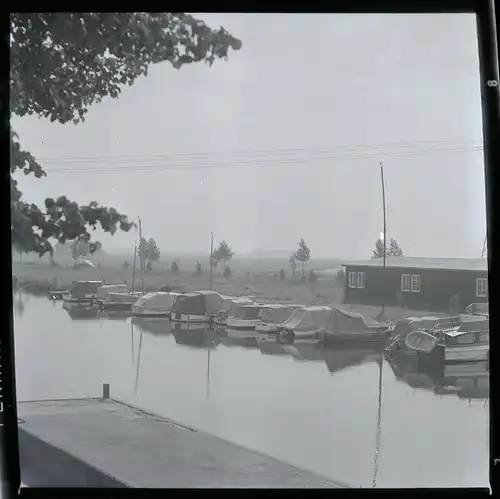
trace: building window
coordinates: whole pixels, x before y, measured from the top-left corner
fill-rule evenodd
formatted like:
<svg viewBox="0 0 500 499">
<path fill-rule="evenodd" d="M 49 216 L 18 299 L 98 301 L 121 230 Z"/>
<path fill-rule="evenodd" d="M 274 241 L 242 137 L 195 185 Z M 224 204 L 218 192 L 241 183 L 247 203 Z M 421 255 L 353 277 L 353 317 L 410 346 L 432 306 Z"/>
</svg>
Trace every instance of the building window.
<svg viewBox="0 0 500 499">
<path fill-rule="evenodd" d="M 364 289 L 365 287 L 365 273 L 363 272 L 358 272 L 357 275 L 357 288 Z"/>
<path fill-rule="evenodd" d="M 477 278 L 476 281 L 476 296 L 482 298 L 486 298 L 488 295 L 488 283 L 487 278 Z"/>
<path fill-rule="evenodd" d="M 349 288 L 356 288 L 357 286 L 357 273 L 355 272 L 349 272 L 348 277 L 349 277 L 348 284 Z"/>
<path fill-rule="evenodd" d="M 421 284 L 421 276 L 419 275 L 411 275 L 411 292 L 420 292 Z"/>
<path fill-rule="evenodd" d="M 410 290 L 410 274 L 402 274 L 401 277 L 401 291 L 405 292 L 409 292 Z"/>
</svg>

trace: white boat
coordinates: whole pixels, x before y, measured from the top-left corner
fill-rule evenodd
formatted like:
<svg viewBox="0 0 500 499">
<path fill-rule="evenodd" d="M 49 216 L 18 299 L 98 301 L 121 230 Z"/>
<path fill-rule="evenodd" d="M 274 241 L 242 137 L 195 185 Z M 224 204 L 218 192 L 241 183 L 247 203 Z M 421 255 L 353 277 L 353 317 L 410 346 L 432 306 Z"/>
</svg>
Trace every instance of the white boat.
<svg viewBox="0 0 500 499">
<path fill-rule="evenodd" d="M 424 330 L 415 330 L 408 333 L 405 339 L 405 344 L 408 349 L 418 352 L 418 353 L 431 354 L 438 345 L 440 339 L 431 333 Z"/>
<path fill-rule="evenodd" d="M 255 326 L 256 333 L 263 334 L 268 334 L 275 335 L 279 325 L 285 322 L 293 313 L 296 309 L 303 308 L 303 306 L 290 304 L 270 304 L 261 310 L 260 321 Z"/>
<path fill-rule="evenodd" d="M 216 326 L 227 327 L 227 320 L 229 316 L 235 316 L 238 312 L 240 308 L 246 305 L 253 305 L 256 303 L 254 301 L 248 298 L 242 297 L 233 297 L 229 299 L 229 308 L 225 310 L 221 310 L 214 319 L 214 323 Z"/>
<path fill-rule="evenodd" d="M 445 353 L 445 362 L 449 363 L 460 362 L 489 361 L 489 330 L 482 331 L 457 331 L 453 334 L 446 334 Z"/>
<path fill-rule="evenodd" d="M 226 321 L 227 330 L 255 330 L 255 326 L 260 322 L 260 315 L 265 305 L 261 304 L 241 304 L 236 309 L 229 313 L 229 315 Z"/>
<path fill-rule="evenodd" d="M 479 317 L 475 320 L 465 320 L 459 326 L 448 329 L 440 330 L 418 330 L 410 332 L 406 337 L 405 342 L 408 349 L 424 354 L 430 354 L 444 350 L 444 359 L 446 363 L 461 362 L 489 361 L 489 322 L 487 317 Z"/>
<path fill-rule="evenodd" d="M 178 297 L 182 295 L 178 293 L 168 292 L 152 292 L 138 298 L 134 305 L 132 305 L 132 314 L 141 317 L 169 317 L 173 307 Z"/>
<path fill-rule="evenodd" d="M 279 325 L 276 334 L 277 341 L 288 344 L 292 344 L 296 338 L 307 339 L 319 339 L 328 322 L 332 309 L 326 306 L 313 306 L 295 310 L 292 314 L 283 324 Z"/>
<path fill-rule="evenodd" d="M 131 311 L 132 305 L 136 303 L 138 299 L 142 294 L 140 293 L 132 293 L 129 289 L 127 284 L 104 285 L 98 288 L 95 298 L 95 301 L 101 310 L 112 311 Z"/>
<path fill-rule="evenodd" d="M 180 295 L 177 299 L 172 309 L 171 320 L 175 322 L 197 323 L 206 324 L 210 323 L 214 320 L 218 313 L 228 309 L 230 306 L 230 300 L 214 291 L 197 291 Z"/>
</svg>

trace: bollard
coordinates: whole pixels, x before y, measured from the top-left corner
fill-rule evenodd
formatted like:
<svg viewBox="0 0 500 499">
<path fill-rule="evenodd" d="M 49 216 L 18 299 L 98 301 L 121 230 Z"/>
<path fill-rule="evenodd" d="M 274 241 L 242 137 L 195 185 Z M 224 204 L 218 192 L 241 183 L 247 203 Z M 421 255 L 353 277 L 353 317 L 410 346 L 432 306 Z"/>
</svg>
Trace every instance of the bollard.
<svg viewBox="0 0 500 499">
<path fill-rule="evenodd" d="M 102 388 L 102 399 L 105 400 L 110 398 L 110 387 L 108 383 L 103 383 Z"/>
</svg>

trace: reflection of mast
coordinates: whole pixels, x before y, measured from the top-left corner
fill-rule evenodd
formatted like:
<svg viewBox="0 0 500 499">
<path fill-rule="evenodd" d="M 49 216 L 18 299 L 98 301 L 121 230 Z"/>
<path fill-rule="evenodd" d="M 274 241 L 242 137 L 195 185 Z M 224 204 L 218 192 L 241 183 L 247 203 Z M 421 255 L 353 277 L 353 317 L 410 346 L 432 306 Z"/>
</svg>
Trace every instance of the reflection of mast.
<svg viewBox="0 0 500 499">
<path fill-rule="evenodd" d="M 134 325 L 132 321 L 131 322 L 131 345 L 132 361 L 132 365 L 134 362 Z"/>
<path fill-rule="evenodd" d="M 136 372 L 135 389 L 135 395 L 137 394 L 139 378 L 140 361 L 141 353 L 142 346 L 143 332 L 141 331 L 139 343 L 138 354 L 137 368 Z"/>
<path fill-rule="evenodd" d="M 210 379 L 210 361 L 211 349 L 210 347 L 206 350 L 208 350 L 208 354 L 207 373 L 207 378 L 206 395 L 207 400 L 209 397 Z"/>
<path fill-rule="evenodd" d="M 383 351 L 381 357 L 379 374 L 378 401 L 377 426 L 376 441 L 374 459 L 374 470 L 372 488 L 376 488 L 376 480 L 378 472 L 378 462 L 380 450 L 381 426 L 381 414 L 382 392 L 382 382 L 383 360 Z"/>
</svg>

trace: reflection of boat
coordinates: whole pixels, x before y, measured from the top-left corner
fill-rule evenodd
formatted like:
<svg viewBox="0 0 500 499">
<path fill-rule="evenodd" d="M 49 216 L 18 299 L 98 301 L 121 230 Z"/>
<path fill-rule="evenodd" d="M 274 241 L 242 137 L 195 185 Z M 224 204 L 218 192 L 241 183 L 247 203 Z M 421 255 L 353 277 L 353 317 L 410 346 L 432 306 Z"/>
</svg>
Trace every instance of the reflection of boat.
<svg viewBox="0 0 500 499">
<path fill-rule="evenodd" d="M 285 352 L 291 355 L 295 360 L 300 361 L 325 361 L 325 351 L 322 342 L 317 340 L 296 340 L 293 345 L 283 345 Z"/>
<path fill-rule="evenodd" d="M 177 344 L 182 345 L 200 348 L 215 348 L 220 343 L 221 339 L 212 329 L 205 327 L 195 327 L 188 329 L 181 329 L 176 327 L 177 323 L 172 330 Z"/>
<path fill-rule="evenodd" d="M 349 345 L 345 344 L 346 345 L 339 345 L 334 348 L 324 348 L 323 352 L 325 363 L 329 372 L 332 374 L 347 368 L 366 363 L 376 362 L 380 362 L 381 360 L 382 347 L 378 347 L 374 344 L 373 346 L 367 345 L 357 345 L 353 344 Z"/>
<path fill-rule="evenodd" d="M 63 294 L 63 299 L 65 303 L 92 303 L 96 295 L 98 288 L 102 286 L 102 281 L 74 281 L 68 289 Z"/>
<path fill-rule="evenodd" d="M 177 322 L 185 322 L 209 324 L 220 311 L 230 308 L 230 300 L 222 296 L 218 293 L 214 291 L 198 291 L 196 292 L 183 294 L 178 297 L 172 309 L 171 320 Z"/>
<path fill-rule="evenodd" d="M 68 313 L 72 320 L 80 320 L 99 319 L 99 309 L 90 304 L 69 303 L 65 301 L 62 308 Z"/>
<path fill-rule="evenodd" d="M 255 332 L 253 330 L 237 329 L 233 329 L 227 328 L 225 334 L 222 338 L 222 343 L 226 346 L 240 346 L 248 348 L 256 348 L 260 345 L 258 345 Z"/>
<path fill-rule="evenodd" d="M 287 344 L 293 344 L 296 338 L 307 339 L 317 339 L 321 336 L 321 331 L 325 328 L 328 322 L 332 308 L 325 306 L 312 306 L 295 310 L 289 318 L 282 324 L 278 328 L 276 335 L 278 341 Z"/>
<path fill-rule="evenodd" d="M 167 335 L 171 333 L 171 326 L 170 321 L 166 318 L 155 318 L 131 317 L 131 323 L 135 326 L 142 332 L 149 333 L 155 335 Z"/>
<path fill-rule="evenodd" d="M 168 292 L 152 292 L 140 297 L 132 307 L 132 313 L 134 316 L 145 317 L 169 317 L 172 309 L 176 300 L 180 296 L 178 293 Z"/>
<path fill-rule="evenodd" d="M 275 338 L 270 339 L 264 338 L 259 338 L 257 335 L 257 342 L 259 346 L 261 353 L 265 355 L 288 355 L 289 353 L 286 349 L 284 345 L 277 342 Z"/>
<path fill-rule="evenodd" d="M 328 319 L 327 323 L 322 332 L 322 336 L 325 343 L 353 341 L 360 342 L 372 342 L 385 343 L 391 330 L 388 324 L 382 323 L 374 319 L 367 319 L 362 314 L 345 310 L 338 307 L 333 307 Z"/>
<path fill-rule="evenodd" d="M 255 332 L 260 333 L 275 334 L 279 325 L 285 322 L 292 314 L 295 310 L 302 307 L 298 305 L 278 304 L 271 304 L 263 308 L 260 315 L 260 320 L 255 327 Z"/>
<path fill-rule="evenodd" d="M 487 362 L 474 362 L 444 365 L 442 362 L 422 363 L 418 357 L 398 357 L 389 360 L 389 364 L 397 379 L 414 388 L 431 391 L 438 395 L 456 395 L 462 398 L 475 399 L 484 399 L 489 398 L 489 374 Z"/>
<path fill-rule="evenodd" d="M 444 367 L 444 385 L 454 385 L 458 390 L 458 396 L 462 398 L 473 399 L 485 399 L 489 398 L 490 390 L 490 376 L 487 362 L 475 362 L 471 363 L 451 364 Z"/>
</svg>

